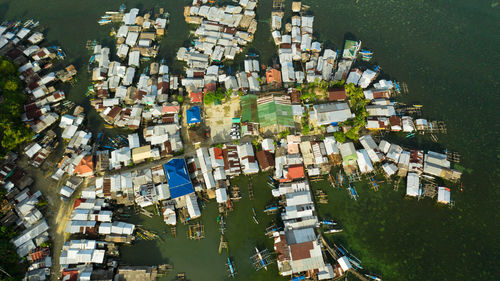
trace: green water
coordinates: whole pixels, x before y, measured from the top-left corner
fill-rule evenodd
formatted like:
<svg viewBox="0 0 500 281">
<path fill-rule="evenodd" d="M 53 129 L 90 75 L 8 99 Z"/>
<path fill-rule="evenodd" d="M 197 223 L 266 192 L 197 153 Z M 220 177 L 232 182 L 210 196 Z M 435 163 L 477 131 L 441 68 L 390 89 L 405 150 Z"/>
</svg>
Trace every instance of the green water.
<svg viewBox="0 0 500 281">
<path fill-rule="evenodd" d="M 500 209 L 500 162 L 500 128 L 497 115 L 499 104 L 500 20 L 500 6 L 493 1 L 437 0 L 432 1 L 356 0 L 318 0 L 303 2 L 310 6 L 316 17 L 314 23 L 315 35 L 327 45 L 340 49 L 344 38 L 356 38 L 362 40 L 364 46 L 374 51 L 376 61 L 383 69 L 385 75 L 408 83 L 410 94 L 401 97 L 402 101 L 423 104 L 425 117 L 446 121 L 449 135 L 439 135 L 440 146 L 420 137 L 404 141 L 405 146 L 432 148 L 438 150 L 444 147 L 461 153 L 464 167 L 473 169 L 472 174 L 464 173 L 464 193 L 452 187 L 452 197 L 456 203 L 454 210 L 440 206 L 429 200 L 416 201 L 403 199 L 403 188 L 396 192 L 390 187 L 382 187 L 377 193 L 360 184 L 356 185 L 360 198 L 357 202 L 351 201 L 344 190 L 334 190 L 320 183 L 313 184 L 315 188 L 322 188 L 329 193 L 330 203 L 319 207 L 319 215 L 332 217 L 340 222 L 345 231 L 331 240 L 339 240 L 362 261 L 365 267 L 389 280 L 500 280 Z M 60 44 L 67 50 L 69 61 L 83 68 L 78 77 L 79 83 L 68 93 L 71 99 L 88 107 L 88 101 L 83 94 L 88 86 L 86 65 L 89 55 L 84 46 L 87 40 L 94 39 L 111 43 L 108 27 L 99 27 L 96 22 L 105 10 L 116 10 L 122 2 L 129 7 L 149 8 L 163 7 L 171 13 L 171 21 L 166 38 L 162 43 L 161 54 L 174 69 L 179 69 L 179 65 L 172 62 L 176 51 L 188 38 L 188 28 L 182 17 L 183 6 L 190 1 L 115 1 L 28 0 L 16 1 L 0 0 L 0 19 L 35 18 L 47 27 L 48 42 Z M 176 272 L 185 272 L 191 280 L 223 280 L 227 278 L 224 265 L 226 254 L 217 255 L 219 236 L 215 223 L 216 205 L 211 202 L 203 212 L 202 220 L 206 228 L 207 238 L 201 241 L 187 241 L 184 228 L 179 226 L 177 239 L 166 238 L 165 242 L 140 242 L 131 247 L 123 247 L 122 261 L 137 264 L 173 263 Z M 259 214 L 271 196 L 262 176 L 255 180 L 255 201 L 244 199 L 236 205 L 227 222 L 230 256 L 234 258 L 240 280 L 278 280 L 275 265 L 268 271 L 254 272 L 249 262 L 254 246 L 272 248 L 271 241 L 264 237 L 263 230 L 270 218 Z M 276 54 L 269 30 L 269 17 L 272 1 L 260 1 L 258 10 L 259 24 L 254 44 L 248 49 L 258 52 L 263 63 L 271 63 Z M 153 220 L 134 218 L 147 227 L 161 232 L 167 229 L 158 217 Z M 94 131 L 102 130 L 102 121 L 92 109 L 89 114 L 89 122 Z M 263 221 L 258 225 L 253 224 L 250 215 L 253 204 Z M 245 177 L 238 183 L 246 193 Z"/>
</svg>

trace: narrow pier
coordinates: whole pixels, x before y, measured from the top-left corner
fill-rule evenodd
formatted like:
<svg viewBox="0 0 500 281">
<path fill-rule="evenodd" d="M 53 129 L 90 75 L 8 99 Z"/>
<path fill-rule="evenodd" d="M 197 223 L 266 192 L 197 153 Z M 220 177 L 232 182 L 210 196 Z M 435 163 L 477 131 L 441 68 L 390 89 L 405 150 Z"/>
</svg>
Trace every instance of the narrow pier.
<svg viewBox="0 0 500 281">
<path fill-rule="evenodd" d="M 248 191 L 249 199 L 252 200 L 254 199 L 254 195 L 253 186 L 251 182 L 251 178 L 248 186 Z"/>
</svg>

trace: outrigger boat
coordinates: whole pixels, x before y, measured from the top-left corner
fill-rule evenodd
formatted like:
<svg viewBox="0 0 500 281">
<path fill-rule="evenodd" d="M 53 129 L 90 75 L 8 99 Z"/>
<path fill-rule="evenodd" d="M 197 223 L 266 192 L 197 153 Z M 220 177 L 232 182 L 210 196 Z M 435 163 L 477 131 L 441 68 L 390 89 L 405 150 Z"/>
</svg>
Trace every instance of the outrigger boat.
<svg viewBox="0 0 500 281">
<path fill-rule="evenodd" d="M 258 249 L 259 248 L 255 247 L 256 252 L 260 262 L 261 266 L 267 271 L 267 265 L 261 253 Z"/>
<path fill-rule="evenodd" d="M 408 133 L 406 136 L 406 138 L 410 138 L 414 137 L 416 133 L 414 132 L 410 132 L 412 133 Z"/>
<path fill-rule="evenodd" d="M 335 188 L 335 184 L 333 179 L 330 173 L 329 175 L 329 179 L 331 184 L 333 188 Z"/>
<path fill-rule="evenodd" d="M 352 255 L 350 253 L 347 257 L 350 262 L 353 266 L 359 270 L 359 269 L 363 269 L 363 267 L 361 265 L 361 261 Z"/>
<path fill-rule="evenodd" d="M 277 212 L 278 210 L 278 206 L 273 205 L 266 207 L 267 208 L 263 211 L 268 214 Z"/>
<path fill-rule="evenodd" d="M 232 278 L 235 278 L 236 273 L 235 272 L 234 266 L 232 262 L 228 256 L 227 260 L 227 264 L 229 273 Z"/>
<path fill-rule="evenodd" d="M 270 175 L 269 176 L 268 174 L 268 178 L 274 185 L 275 181 Z"/>
<path fill-rule="evenodd" d="M 331 220 L 323 220 L 319 222 L 321 223 L 319 224 L 326 225 L 337 225 L 337 223 Z"/>
<path fill-rule="evenodd" d="M 340 186 L 343 185 L 344 181 L 344 176 L 342 175 L 342 171 L 339 171 L 338 176 L 338 182 Z"/>
<path fill-rule="evenodd" d="M 123 2 L 120 7 L 120 13 L 122 13 L 122 15 L 125 11 L 126 6 L 125 5 Z"/>
<path fill-rule="evenodd" d="M 365 276 L 373 280 L 380 281 L 382 281 L 382 279 L 374 275 L 366 274 L 364 274 Z"/>
<path fill-rule="evenodd" d="M 325 234 L 329 234 L 338 233 L 344 231 L 341 229 L 329 229 L 324 231 Z"/>
<path fill-rule="evenodd" d="M 253 215 L 253 219 L 256 224 L 260 224 L 259 223 L 256 217 L 256 213 L 254 208 L 252 208 Z"/>
<path fill-rule="evenodd" d="M 111 20 L 107 19 L 100 19 L 98 22 L 99 25 L 105 25 L 111 23 Z"/>
<path fill-rule="evenodd" d="M 368 50 L 362 50 L 358 53 L 361 55 L 363 61 L 370 61 L 372 58 L 373 54 L 374 53 Z"/>
<path fill-rule="evenodd" d="M 272 182 L 268 181 L 267 183 L 270 188 L 275 189 L 276 187 Z"/>
<path fill-rule="evenodd" d="M 349 188 L 348 189 L 351 196 L 354 200 L 357 200 L 358 196 L 359 197 L 354 187 L 349 184 Z"/>
</svg>

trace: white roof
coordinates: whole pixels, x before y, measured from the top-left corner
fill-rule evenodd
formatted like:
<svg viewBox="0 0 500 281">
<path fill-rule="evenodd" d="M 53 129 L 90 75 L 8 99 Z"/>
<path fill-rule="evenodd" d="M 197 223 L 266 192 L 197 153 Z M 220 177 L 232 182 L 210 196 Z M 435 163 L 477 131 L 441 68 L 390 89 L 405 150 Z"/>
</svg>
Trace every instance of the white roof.
<svg viewBox="0 0 500 281">
<path fill-rule="evenodd" d="M 35 143 L 29 147 L 30 148 L 26 150 L 25 153 L 29 158 L 32 158 L 36 153 L 42 149 L 42 147 L 37 143 Z"/>
<path fill-rule="evenodd" d="M 323 142 L 324 142 L 327 154 L 328 155 L 335 154 L 339 154 L 339 149 L 338 151 L 337 143 L 334 137 L 330 136 L 327 137 L 326 136 Z"/>
<path fill-rule="evenodd" d="M 414 173 L 408 173 L 407 178 L 407 184 L 406 195 L 411 196 L 419 196 L 420 187 L 419 178 L 418 174 Z"/>
<path fill-rule="evenodd" d="M 397 166 L 392 163 L 384 163 L 382 167 L 387 176 L 391 176 L 396 173 L 398 169 Z"/>
<path fill-rule="evenodd" d="M 361 173 L 368 173 L 373 171 L 374 169 L 372 163 L 366 150 L 365 149 L 361 149 L 356 151 L 357 155 L 357 162 Z"/>
<path fill-rule="evenodd" d="M 273 139 L 269 138 L 265 138 L 267 139 L 263 139 L 262 144 L 262 149 L 265 150 L 269 151 L 273 153 L 274 153 L 275 150 L 274 143 Z"/>
<path fill-rule="evenodd" d="M 130 149 L 136 148 L 140 147 L 139 135 L 136 133 L 132 134 L 129 134 L 128 136 L 128 140 Z"/>
<path fill-rule="evenodd" d="M 350 262 L 346 256 L 341 256 L 337 261 L 341 267 L 341 268 L 344 272 L 352 268 L 352 266 Z"/>
<path fill-rule="evenodd" d="M 216 192 L 216 199 L 217 203 L 224 203 L 228 201 L 227 191 L 226 188 L 220 188 L 215 190 Z"/>
<path fill-rule="evenodd" d="M 447 204 L 451 203 L 451 193 L 449 188 L 443 187 L 438 187 L 438 196 L 437 200 L 438 202 Z"/>
<path fill-rule="evenodd" d="M 197 198 L 195 194 L 193 193 L 191 193 L 186 199 L 187 208 L 191 219 L 193 219 L 201 216 L 201 213 L 197 202 Z"/>
</svg>

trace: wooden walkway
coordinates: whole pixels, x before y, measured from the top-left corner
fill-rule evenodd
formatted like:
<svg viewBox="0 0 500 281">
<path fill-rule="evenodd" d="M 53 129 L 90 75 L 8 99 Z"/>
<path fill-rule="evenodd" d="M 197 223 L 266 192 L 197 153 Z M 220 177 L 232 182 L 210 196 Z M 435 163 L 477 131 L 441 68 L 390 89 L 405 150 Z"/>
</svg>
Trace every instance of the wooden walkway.
<svg viewBox="0 0 500 281">
<path fill-rule="evenodd" d="M 254 199 L 254 195 L 253 186 L 251 182 L 252 180 L 252 178 L 250 178 L 248 187 L 248 191 L 249 199 L 252 200 Z"/>
</svg>

